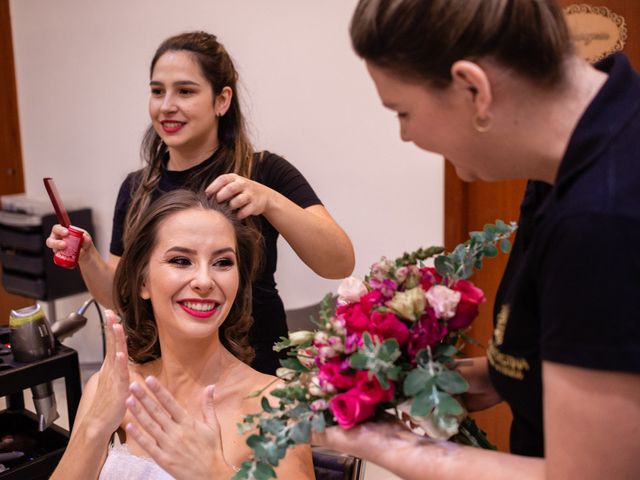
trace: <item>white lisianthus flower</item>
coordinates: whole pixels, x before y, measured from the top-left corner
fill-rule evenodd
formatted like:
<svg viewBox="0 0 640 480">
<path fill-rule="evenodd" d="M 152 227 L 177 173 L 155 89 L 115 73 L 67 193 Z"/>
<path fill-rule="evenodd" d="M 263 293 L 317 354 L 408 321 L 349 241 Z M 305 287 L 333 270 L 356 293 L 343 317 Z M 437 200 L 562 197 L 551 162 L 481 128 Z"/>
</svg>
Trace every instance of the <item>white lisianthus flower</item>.
<svg viewBox="0 0 640 480">
<path fill-rule="evenodd" d="M 276 371 L 276 375 L 277 377 L 286 381 L 291 380 L 295 377 L 296 373 L 296 371 L 295 370 L 283 367 L 279 367 Z"/>
<path fill-rule="evenodd" d="M 426 300 L 424 292 L 421 287 L 415 287 L 415 288 L 401 292 L 396 292 L 391 300 L 386 303 L 387 306 L 403 318 L 414 321 L 420 318 L 424 312 L 426 304 Z"/>
<path fill-rule="evenodd" d="M 365 285 L 360 279 L 351 276 L 343 280 L 337 290 L 338 296 L 338 302 L 341 304 L 346 304 L 358 302 L 362 296 L 366 294 L 368 290 Z"/>
<path fill-rule="evenodd" d="M 301 331 L 290 332 L 288 333 L 289 340 L 292 345 L 301 345 L 310 341 L 314 339 L 315 335 L 315 332 L 300 330 Z"/>
<path fill-rule="evenodd" d="M 445 424 L 436 423 L 432 416 L 422 417 L 412 416 L 410 413 L 412 401 L 408 400 L 396 406 L 399 413 L 404 414 L 401 420 L 405 421 L 408 419 L 411 423 L 410 428 L 415 431 L 417 427 L 429 437 L 435 440 L 447 440 L 458 433 L 459 427 L 459 420 L 455 417 L 450 417 L 445 420 Z M 419 431 L 413 433 L 422 433 Z"/>
<path fill-rule="evenodd" d="M 429 305 L 433 308 L 437 318 L 449 319 L 455 316 L 456 310 L 461 298 L 461 293 L 453 290 L 443 285 L 434 285 L 427 291 L 425 295 Z"/>
</svg>

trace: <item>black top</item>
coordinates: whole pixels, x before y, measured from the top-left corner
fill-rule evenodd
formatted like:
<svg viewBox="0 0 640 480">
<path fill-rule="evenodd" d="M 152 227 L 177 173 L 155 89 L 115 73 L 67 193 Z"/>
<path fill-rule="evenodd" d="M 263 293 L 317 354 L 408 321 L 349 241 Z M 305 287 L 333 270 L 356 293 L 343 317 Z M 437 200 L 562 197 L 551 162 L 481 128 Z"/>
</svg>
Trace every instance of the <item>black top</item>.
<svg viewBox="0 0 640 480">
<path fill-rule="evenodd" d="M 277 265 L 277 239 L 280 233 L 261 215 L 259 224 L 265 243 L 263 266 L 253 285 L 253 309 L 254 325 L 250 333 L 250 342 L 256 351 L 256 358 L 252 366 L 260 371 L 273 374 L 279 365 L 277 357 L 271 346 L 281 337 L 287 335 L 286 318 L 282 301 L 279 297 L 274 276 Z M 254 168 L 252 179 L 278 192 L 302 208 L 321 204 L 319 199 L 303 175 L 290 163 L 278 155 L 266 151 L 254 156 Z M 140 178 L 141 170 L 129 174 L 122 184 L 117 198 L 114 215 L 110 251 L 113 255 L 121 256 L 123 252 L 123 235 L 124 223 L 131 199 L 132 187 Z M 180 188 L 188 187 L 190 179 L 216 160 L 217 155 L 215 152 L 209 159 L 187 170 L 171 171 L 166 169 L 167 158 L 163 163 L 158 188 L 151 194 L 154 200 L 164 193 Z M 214 180 L 214 175 L 206 184 Z"/>
<path fill-rule="evenodd" d="M 544 457 L 541 362 L 548 361 L 591 369 L 640 373 L 640 225 L 640 76 L 633 71 L 624 55 L 616 54 L 599 63 L 596 67 L 609 74 L 608 79 L 581 118 L 571 138 L 553 187 L 541 182 L 530 182 L 521 208 L 521 224 L 508 265 L 497 295 L 495 307 L 495 331 L 487 351 L 492 382 L 497 390 L 509 404 L 514 416 L 511 433 L 511 449 L 513 453 Z"/>
</svg>

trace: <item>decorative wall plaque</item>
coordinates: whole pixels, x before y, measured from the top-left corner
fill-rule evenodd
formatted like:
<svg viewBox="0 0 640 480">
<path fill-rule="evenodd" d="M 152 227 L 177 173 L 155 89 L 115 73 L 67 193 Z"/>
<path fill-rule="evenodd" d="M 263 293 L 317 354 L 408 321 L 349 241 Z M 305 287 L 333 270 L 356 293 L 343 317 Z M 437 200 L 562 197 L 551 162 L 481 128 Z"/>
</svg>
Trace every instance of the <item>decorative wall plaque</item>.
<svg viewBox="0 0 640 480">
<path fill-rule="evenodd" d="M 615 52 L 623 50 L 627 37 L 627 27 L 623 17 L 614 13 L 606 7 L 597 7 L 584 4 L 575 4 L 566 7 L 564 11 L 574 44 L 579 54 L 588 61 L 593 63 Z"/>
</svg>

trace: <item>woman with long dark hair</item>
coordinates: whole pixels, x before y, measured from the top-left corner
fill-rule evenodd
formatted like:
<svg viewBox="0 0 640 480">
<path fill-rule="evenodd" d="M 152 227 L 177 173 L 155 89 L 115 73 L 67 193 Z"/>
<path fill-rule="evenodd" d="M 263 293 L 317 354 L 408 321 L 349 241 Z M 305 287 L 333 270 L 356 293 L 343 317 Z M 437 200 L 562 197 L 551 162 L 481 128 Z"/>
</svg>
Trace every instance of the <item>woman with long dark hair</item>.
<svg viewBox="0 0 640 480">
<path fill-rule="evenodd" d="M 247 337 L 251 321 L 251 284 L 258 265 L 259 237 L 255 230 L 238 221 L 231 208 L 200 192 L 177 190 L 164 195 L 150 206 L 132 227 L 114 280 L 115 301 L 121 324 L 112 310 L 107 312 L 107 353 L 101 369 L 92 376 L 85 387 L 69 444 L 52 478 L 56 479 L 147 480 L 230 478 L 251 452 L 244 438 L 238 435 L 236 426 L 244 417 L 260 408 L 259 399 L 250 393 L 273 384 L 275 378 L 252 369 L 248 364 L 254 354 Z M 313 478 L 310 449 L 306 446 L 290 452 L 278 468 L 281 478 Z M 115 431 L 119 441 L 108 445 Z"/>
<path fill-rule="evenodd" d="M 249 339 L 256 351 L 255 368 L 273 374 L 280 363 L 271 346 L 287 333 L 284 306 L 278 294 L 274 277 L 277 261 L 277 238 L 281 233 L 300 258 L 318 275 L 328 278 L 341 278 L 349 275 L 354 267 L 354 252 L 349 238 L 332 218 L 302 174 L 283 158 L 270 152 L 254 152 L 246 133 L 237 86 L 238 74 L 229 54 L 215 36 L 205 32 L 190 32 L 169 38 L 160 45 L 151 61 L 149 109 L 151 123 L 142 143 L 143 168 L 130 174 L 121 186 L 115 208 L 109 259 L 105 262 L 86 233 L 79 261 L 82 275 L 92 295 L 105 307 L 113 306 L 111 286 L 114 271 L 123 252 L 127 233 L 152 201 L 168 191 L 183 188 L 207 192 L 221 202 L 228 202 L 240 218 L 252 220 L 264 237 L 264 261 L 253 289 L 253 315 L 255 323 Z M 56 224 L 46 244 L 55 251 L 65 248 L 67 229 Z"/>
</svg>

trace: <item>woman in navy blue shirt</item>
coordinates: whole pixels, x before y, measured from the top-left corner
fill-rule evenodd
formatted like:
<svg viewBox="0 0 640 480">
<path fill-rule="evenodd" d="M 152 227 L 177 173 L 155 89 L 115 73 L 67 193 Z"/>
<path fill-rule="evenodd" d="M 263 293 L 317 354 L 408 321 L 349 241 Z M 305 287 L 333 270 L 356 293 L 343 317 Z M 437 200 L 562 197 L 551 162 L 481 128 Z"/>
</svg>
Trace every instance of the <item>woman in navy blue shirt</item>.
<svg viewBox="0 0 640 480">
<path fill-rule="evenodd" d="M 560 6 L 552 0 L 359 0 L 351 25 L 351 36 L 356 53 L 363 58 L 383 104 L 398 115 L 401 139 L 446 157 L 463 180 L 531 179 L 523 207 L 521 228 L 495 305 L 495 330 L 485 356 L 460 369 L 471 385 L 465 399 L 470 410 L 480 410 L 505 400 L 512 409 L 511 455 L 422 439 L 392 424 L 367 424 L 347 432 L 336 427 L 316 439 L 334 448 L 369 459 L 408 479 L 639 479 L 640 465 L 636 457 L 640 444 L 640 202 L 640 80 L 623 54 L 615 54 L 593 67 L 575 54 Z"/>
</svg>

